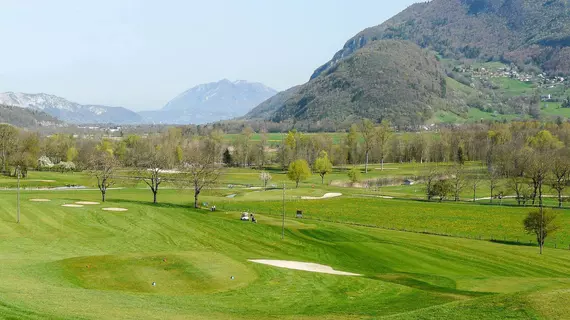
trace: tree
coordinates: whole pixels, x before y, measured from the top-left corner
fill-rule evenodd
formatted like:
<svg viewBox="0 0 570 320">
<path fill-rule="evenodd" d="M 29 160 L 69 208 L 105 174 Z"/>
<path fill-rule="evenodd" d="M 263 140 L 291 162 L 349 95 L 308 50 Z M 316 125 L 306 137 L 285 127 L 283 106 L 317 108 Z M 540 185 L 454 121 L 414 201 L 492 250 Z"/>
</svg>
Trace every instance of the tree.
<svg viewBox="0 0 570 320">
<path fill-rule="evenodd" d="M 187 143 L 184 149 L 184 165 L 186 180 L 192 187 L 194 191 L 194 207 L 199 209 L 199 196 L 204 188 L 212 185 L 216 183 L 221 173 L 217 154 L 210 152 L 203 141 L 196 140 Z"/>
<path fill-rule="evenodd" d="M 331 173 L 333 169 L 332 163 L 329 159 L 328 154 L 326 151 L 321 151 L 319 156 L 315 162 L 314 168 L 317 173 L 321 176 L 322 184 L 324 184 L 324 179 L 325 175 Z"/>
<path fill-rule="evenodd" d="M 530 156 L 529 164 L 527 172 L 532 182 L 533 191 L 532 194 L 532 204 L 535 205 L 536 199 L 538 197 L 539 204 L 542 208 L 543 202 L 543 187 L 546 180 L 547 180 L 551 165 L 552 158 L 550 154 L 545 151 L 533 151 Z"/>
<path fill-rule="evenodd" d="M 389 122 L 385 121 L 381 121 L 383 122 L 376 129 L 376 135 L 375 133 L 376 140 L 376 144 L 380 153 L 381 166 L 381 170 L 384 170 L 384 165 L 385 153 L 388 141 L 392 134 L 392 130 Z"/>
<path fill-rule="evenodd" d="M 369 155 L 374 145 L 376 132 L 373 123 L 368 119 L 363 119 L 359 127 L 360 132 L 364 141 L 365 161 L 365 172 L 367 175 L 368 171 Z"/>
<path fill-rule="evenodd" d="M 557 154 L 552 161 L 552 177 L 553 175 L 552 184 L 552 189 L 556 190 L 558 195 L 558 207 L 561 208 L 562 207 L 563 197 L 562 195 L 568 183 L 570 174 L 570 162 L 568 159 L 567 149 Z"/>
<path fill-rule="evenodd" d="M 267 160 L 267 154 L 266 150 L 268 146 L 268 138 L 267 131 L 263 129 L 260 135 L 260 141 L 257 147 L 258 155 L 257 154 L 258 160 L 259 168 L 262 169 L 265 167 Z"/>
<path fill-rule="evenodd" d="M 540 254 L 542 254 L 543 250 L 544 243 L 547 236 L 555 232 L 559 229 L 557 222 L 557 215 L 551 211 L 540 208 L 539 210 L 535 210 L 529 213 L 527 217 L 524 219 L 523 224 L 526 232 L 530 234 L 534 234 L 536 235 L 540 250 Z"/>
<path fill-rule="evenodd" d="M 451 180 L 453 195 L 454 195 L 454 199 L 456 202 L 460 200 L 460 195 L 463 190 L 466 186 L 467 185 L 467 181 L 465 177 L 465 171 L 463 165 L 458 165 L 454 166 L 451 170 L 452 176 Z"/>
<path fill-rule="evenodd" d="M 431 197 L 438 197 L 440 202 L 441 202 L 446 199 L 446 198 L 449 194 L 453 192 L 453 187 L 452 183 L 448 180 L 443 179 L 441 180 L 437 180 L 433 185 Z"/>
<path fill-rule="evenodd" d="M 78 152 L 76 148 L 75 147 L 71 147 L 67 150 L 66 157 L 66 161 L 69 162 L 74 162 L 78 155 Z"/>
<path fill-rule="evenodd" d="M 173 155 L 165 150 L 165 147 L 156 141 L 152 140 L 149 140 L 137 143 L 135 148 L 137 160 L 135 165 L 139 168 L 138 178 L 144 182 L 150 189 L 153 194 L 153 203 L 157 204 L 157 195 L 161 184 L 164 180 L 163 175 L 164 170 L 171 167 L 173 160 Z"/>
<path fill-rule="evenodd" d="M 7 169 L 8 159 L 15 150 L 17 145 L 16 144 L 16 140 L 18 133 L 18 129 L 10 125 L 6 124 L 0 124 L 0 160 L 2 164 L 2 171 L 6 173 Z"/>
<path fill-rule="evenodd" d="M 306 180 L 310 177 L 311 173 L 308 163 L 304 159 L 300 159 L 290 163 L 287 174 L 288 178 L 296 183 L 296 188 L 298 188 L 300 182 Z"/>
<path fill-rule="evenodd" d="M 356 167 L 352 167 L 348 172 L 348 176 L 351 182 L 354 183 L 359 182 L 361 179 L 361 170 Z"/>
<path fill-rule="evenodd" d="M 461 146 L 459 146 L 457 150 L 457 163 L 461 164 L 459 165 L 464 165 L 466 161 L 467 160 L 463 150 L 463 147 Z"/>
<path fill-rule="evenodd" d="M 98 151 L 93 154 L 89 164 L 90 174 L 97 179 L 97 185 L 101 193 L 102 198 L 102 202 L 105 202 L 106 198 L 107 189 L 114 184 L 114 174 L 116 169 L 118 165 L 118 161 L 115 159 L 114 155 L 107 151 Z"/>
<path fill-rule="evenodd" d="M 272 177 L 270 173 L 264 171 L 260 173 L 260 179 L 263 183 L 265 191 L 266 189 L 267 191 L 267 186 L 268 182 L 272 179 Z"/>
<path fill-rule="evenodd" d="M 495 191 L 497 187 L 500 180 L 500 174 L 499 170 L 495 167 L 491 166 L 487 173 L 487 177 L 489 181 L 490 197 L 490 203 L 493 203 L 493 199 L 495 195 Z"/>
<path fill-rule="evenodd" d="M 230 151 L 227 147 L 223 154 L 223 162 L 227 167 L 231 167 L 233 163 L 233 159 Z"/>
<path fill-rule="evenodd" d="M 433 188 L 436 181 L 435 181 L 440 175 L 438 168 L 434 166 L 429 165 L 425 167 L 425 170 L 424 177 L 426 188 L 426 193 L 428 201 L 431 201 L 433 197 Z"/>
<path fill-rule="evenodd" d="M 27 175 L 29 167 L 30 168 L 38 166 L 38 159 L 40 151 L 40 138 L 38 133 L 32 133 L 22 132 L 18 138 L 17 146 L 16 150 L 11 157 L 14 165 L 20 168 L 21 175 L 24 179 Z"/>
<path fill-rule="evenodd" d="M 351 164 L 355 165 L 357 163 L 358 153 L 358 139 L 359 141 L 358 132 L 358 128 L 354 123 L 350 128 L 350 129 L 346 137 L 345 143 L 347 149 L 348 163 Z"/>
</svg>

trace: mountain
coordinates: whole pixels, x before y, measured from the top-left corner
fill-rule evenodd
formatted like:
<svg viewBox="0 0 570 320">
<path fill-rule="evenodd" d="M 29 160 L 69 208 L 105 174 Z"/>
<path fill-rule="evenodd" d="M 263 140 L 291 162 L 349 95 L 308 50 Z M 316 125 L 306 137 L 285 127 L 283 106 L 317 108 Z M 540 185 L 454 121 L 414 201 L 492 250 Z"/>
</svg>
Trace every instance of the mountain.
<svg viewBox="0 0 570 320">
<path fill-rule="evenodd" d="M 157 123 L 182 124 L 201 124 L 230 119 L 242 116 L 260 103 L 271 97 L 278 92 L 260 83 L 255 83 L 241 80 L 233 82 L 225 79 L 218 82 L 199 85 L 188 90 L 182 93 L 165 105 L 161 110 L 155 111 L 140 112 L 146 122 Z"/>
<path fill-rule="evenodd" d="M 311 78 L 315 78 L 341 60 L 351 55 L 359 49 L 376 40 L 387 39 L 409 40 L 425 48 L 432 49 L 444 57 L 456 59 L 466 58 L 471 59 L 502 61 L 528 67 L 537 67 L 551 74 L 570 74 L 570 2 L 566 0 L 435 0 L 415 4 L 382 24 L 364 30 L 346 42 L 345 46 L 329 62 L 317 69 Z"/>
<path fill-rule="evenodd" d="M 58 126 L 63 125 L 63 122 L 41 111 L 10 106 L 0 105 L 0 123 L 7 123 L 19 127 L 27 128 L 48 127 Z"/>
<path fill-rule="evenodd" d="M 303 85 L 281 93 L 252 110 L 246 117 L 250 119 L 263 118 L 277 123 L 291 119 L 308 124 L 320 122 L 332 122 L 349 124 L 362 117 L 378 120 L 389 119 L 400 125 L 414 124 L 418 125 L 433 116 L 434 111 L 448 107 L 445 101 L 447 94 L 446 75 L 436 57 L 431 53 L 408 41 L 384 40 L 376 41 L 357 51 L 351 56 L 340 61 L 316 78 Z"/>
<path fill-rule="evenodd" d="M 113 107 L 94 105 L 83 105 L 52 95 L 42 93 L 38 94 L 32 94 L 7 92 L 8 93 L 0 93 L 0 104 L 42 111 L 56 118 L 66 122 L 75 123 L 105 123 L 126 124 L 139 123 L 142 119 L 137 113 L 121 107 Z"/>
<path fill-rule="evenodd" d="M 485 115 L 469 111 L 474 107 L 491 117 L 514 112 L 516 117 L 540 117 L 538 91 L 563 90 L 552 94 L 565 95 L 562 84 L 565 80 L 561 75 L 570 74 L 570 0 L 433 0 L 415 4 L 380 25 L 363 30 L 352 38 L 326 63 L 314 72 L 308 83 L 280 93 L 261 104 L 245 116 L 246 119 L 261 119 L 279 122 L 291 121 L 297 125 L 322 126 L 322 121 L 328 121 L 327 127 L 345 126 L 356 118 L 387 119 L 401 126 L 416 126 L 422 122 L 436 121 L 445 113 L 465 119 L 469 114 L 481 117 Z M 491 62 L 496 63 L 493 71 L 488 70 Z"/>
</svg>

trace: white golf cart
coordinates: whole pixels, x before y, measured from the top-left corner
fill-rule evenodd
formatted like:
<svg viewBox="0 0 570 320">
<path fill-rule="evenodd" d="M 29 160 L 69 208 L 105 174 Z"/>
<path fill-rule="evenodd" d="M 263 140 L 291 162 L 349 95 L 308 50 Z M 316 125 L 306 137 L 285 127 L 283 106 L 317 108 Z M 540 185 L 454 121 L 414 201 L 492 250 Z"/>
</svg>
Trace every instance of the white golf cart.
<svg viewBox="0 0 570 320">
<path fill-rule="evenodd" d="M 250 216 L 248 212 L 243 212 L 241 215 L 241 216 L 240 220 L 243 221 L 248 221 L 250 220 Z"/>
</svg>

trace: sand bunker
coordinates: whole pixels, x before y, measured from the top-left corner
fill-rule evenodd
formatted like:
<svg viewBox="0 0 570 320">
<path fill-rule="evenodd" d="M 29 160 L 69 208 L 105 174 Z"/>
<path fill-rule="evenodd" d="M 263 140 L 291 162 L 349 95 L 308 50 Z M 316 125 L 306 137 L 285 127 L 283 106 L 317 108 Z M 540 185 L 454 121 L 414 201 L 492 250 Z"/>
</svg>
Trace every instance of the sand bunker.
<svg viewBox="0 0 570 320">
<path fill-rule="evenodd" d="M 101 203 L 97 202 L 81 201 L 77 202 L 76 203 L 76 204 L 83 205 L 98 205 Z"/>
<path fill-rule="evenodd" d="M 339 271 L 335 270 L 329 266 L 322 265 L 313 263 L 297 262 L 293 261 L 275 260 L 248 260 L 251 262 L 262 264 L 269 265 L 277 267 L 311 272 L 329 274 L 347 276 L 360 276 L 360 274 Z"/>
<path fill-rule="evenodd" d="M 63 204 L 62 207 L 78 208 L 84 207 L 82 206 L 84 205 L 73 204 Z"/>
<path fill-rule="evenodd" d="M 128 211 L 128 209 L 124 208 L 104 208 L 101 210 L 110 211 L 121 212 Z"/>
<path fill-rule="evenodd" d="M 52 200 L 46 199 L 29 199 L 29 201 L 34 202 L 49 202 Z"/>
<path fill-rule="evenodd" d="M 332 198 L 338 197 L 342 196 L 342 193 L 327 193 L 321 197 L 313 197 L 307 196 L 301 197 L 301 199 L 306 200 L 316 200 Z"/>
</svg>

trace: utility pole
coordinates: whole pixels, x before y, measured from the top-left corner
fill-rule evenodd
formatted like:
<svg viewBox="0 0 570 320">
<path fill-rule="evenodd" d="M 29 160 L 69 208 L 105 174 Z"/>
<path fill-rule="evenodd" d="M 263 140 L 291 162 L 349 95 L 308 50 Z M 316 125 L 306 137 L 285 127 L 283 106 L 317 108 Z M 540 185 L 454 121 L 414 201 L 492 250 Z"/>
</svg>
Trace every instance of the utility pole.
<svg viewBox="0 0 570 320">
<path fill-rule="evenodd" d="M 283 241 L 284 237 L 284 233 L 285 217 L 285 183 L 283 183 L 283 194 L 282 211 L 282 233 L 281 238 Z"/>
<path fill-rule="evenodd" d="M 21 172 L 20 166 L 17 166 L 16 170 L 17 176 L 17 222 L 19 225 L 20 221 L 20 170 Z"/>
</svg>

